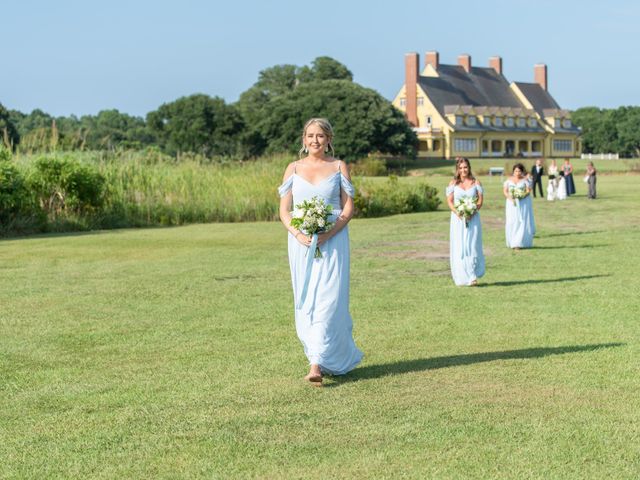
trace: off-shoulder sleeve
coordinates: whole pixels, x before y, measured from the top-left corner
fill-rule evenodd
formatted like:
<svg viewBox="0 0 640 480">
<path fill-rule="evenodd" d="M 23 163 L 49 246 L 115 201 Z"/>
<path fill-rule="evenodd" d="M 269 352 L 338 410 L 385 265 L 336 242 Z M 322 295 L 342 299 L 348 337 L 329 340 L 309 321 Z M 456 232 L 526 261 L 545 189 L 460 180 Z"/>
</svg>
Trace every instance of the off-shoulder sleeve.
<svg viewBox="0 0 640 480">
<path fill-rule="evenodd" d="M 283 182 L 281 186 L 278 187 L 278 192 L 280 197 L 284 197 L 292 188 L 293 179 L 293 175 L 291 175 Z"/>
<path fill-rule="evenodd" d="M 353 185 L 344 175 L 340 175 L 341 181 L 341 187 L 344 192 L 351 197 L 354 198 L 355 194 L 355 189 Z"/>
<path fill-rule="evenodd" d="M 454 191 L 454 188 L 456 188 L 452 185 L 448 185 L 446 188 L 445 192 L 446 196 L 447 196 L 451 195 Z"/>
<path fill-rule="evenodd" d="M 482 195 L 484 194 L 484 192 L 483 188 L 480 184 L 476 184 L 476 188 L 478 193 Z"/>
<path fill-rule="evenodd" d="M 509 185 L 509 180 L 507 180 L 503 183 L 503 187 L 508 187 Z"/>
</svg>

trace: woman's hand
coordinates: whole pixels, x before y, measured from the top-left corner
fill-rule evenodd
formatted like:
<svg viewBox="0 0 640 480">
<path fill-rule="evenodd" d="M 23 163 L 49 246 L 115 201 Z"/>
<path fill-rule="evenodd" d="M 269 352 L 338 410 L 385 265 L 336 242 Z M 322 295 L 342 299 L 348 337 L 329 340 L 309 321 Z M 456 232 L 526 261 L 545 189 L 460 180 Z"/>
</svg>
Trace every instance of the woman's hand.
<svg viewBox="0 0 640 480">
<path fill-rule="evenodd" d="M 329 232 L 318 233 L 318 246 L 320 246 L 331 238 L 331 236 L 329 233 Z"/>
<path fill-rule="evenodd" d="M 296 240 L 303 245 L 309 247 L 311 244 L 312 240 L 312 236 L 305 235 L 305 234 L 301 232 L 297 232 L 295 235 Z"/>
</svg>

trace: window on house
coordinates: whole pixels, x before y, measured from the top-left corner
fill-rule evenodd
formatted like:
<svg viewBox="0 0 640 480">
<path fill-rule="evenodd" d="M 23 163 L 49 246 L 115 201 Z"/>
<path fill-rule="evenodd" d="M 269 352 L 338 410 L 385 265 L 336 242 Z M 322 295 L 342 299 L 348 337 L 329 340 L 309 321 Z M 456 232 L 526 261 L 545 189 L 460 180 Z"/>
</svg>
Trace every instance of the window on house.
<svg viewBox="0 0 640 480">
<path fill-rule="evenodd" d="M 572 124 L 570 119 L 564 119 L 562 122 L 563 127 L 566 128 L 571 128 Z"/>
<path fill-rule="evenodd" d="M 485 116 L 483 119 L 483 125 L 486 126 L 491 126 L 491 118 L 489 116 Z"/>
<path fill-rule="evenodd" d="M 432 117 L 430 116 L 426 116 L 426 125 L 431 126 L 432 122 Z"/>
<path fill-rule="evenodd" d="M 456 126 L 462 126 L 463 124 L 463 117 L 461 116 L 456 116 L 455 118 L 455 122 Z"/>
<path fill-rule="evenodd" d="M 531 117 L 533 118 L 529 118 L 528 123 L 530 128 L 531 127 L 535 127 L 537 126 L 537 122 L 535 118 Z"/>
<path fill-rule="evenodd" d="M 503 119 L 500 117 L 496 117 L 494 120 L 495 127 L 496 126 L 501 127 L 503 124 Z"/>
<path fill-rule="evenodd" d="M 440 149 L 440 140 L 433 140 L 433 150 L 435 151 L 439 151 Z"/>
<path fill-rule="evenodd" d="M 420 106 L 424 105 L 424 98 L 422 97 L 418 97 L 417 101 L 417 105 Z"/>
<path fill-rule="evenodd" d="M 557 129 L 558 128 L 560 127 L 560 119 L 557 119 L 557 117 L 554 121 L 554 125 Z"/>
<path fill-rule="evenodd" d="M 406 106 L 406 98 L 401 98 L 400 101 L 400 106 Z"/>
<path fill-rule="evenodd" d="M 522 128 L 526 127 L 526 120 L 523 118 L 518 118 L 518 119 L 517 123 L 518 127 Z"/>
<path fill-rule="evenodd" d="M 570 140 L 562 140 L 554 139 L 553 143 L 553 147 L 555 151 L 562 152 L 571 152 L 573 149 L 572 141 Z"/>
<path fill-rule="evenodd" d="M 514 125 L 514 119 L 511 117 L 507 117 L 505 122 L 507 127 L 513 127 Z"/>
<path fill-rule="evenodd" d="M 455 138 L 454 141 L 454 150 L 458 152 L 475 152 L 477 149 L 477 139 L 467 139 Z"/>
<path fill-rule="evenodd" d="M 468 116 L 466 120 L 467 120 L 467 125 L 471 126 L 475 126 L 476 124 L 476 117 L 474 116 Z"/>
</svg>

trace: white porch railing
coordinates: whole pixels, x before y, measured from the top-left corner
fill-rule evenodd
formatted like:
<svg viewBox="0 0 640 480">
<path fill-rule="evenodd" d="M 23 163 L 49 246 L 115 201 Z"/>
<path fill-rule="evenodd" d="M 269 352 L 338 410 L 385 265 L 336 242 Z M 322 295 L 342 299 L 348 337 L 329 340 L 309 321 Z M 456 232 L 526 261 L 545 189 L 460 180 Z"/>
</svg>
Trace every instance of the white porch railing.
<svg viewBox="0 0 640 480">
<path fill-rule="evenodd" d="M 617 153 L 601 153 L 597 154 L 589 153 L 587 154 L 581 154 L 581 159 L 596 160 L 606 160 L 604 159 L 611 160 L 618 160 L 619 158 L 619 154 Z"/>
</svg>

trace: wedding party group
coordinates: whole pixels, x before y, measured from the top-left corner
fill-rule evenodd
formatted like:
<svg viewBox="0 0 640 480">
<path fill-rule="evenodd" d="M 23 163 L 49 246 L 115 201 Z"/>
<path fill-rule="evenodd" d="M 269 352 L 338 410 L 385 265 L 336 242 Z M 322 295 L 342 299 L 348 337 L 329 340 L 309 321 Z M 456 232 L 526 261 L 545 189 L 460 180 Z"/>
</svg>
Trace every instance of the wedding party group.
<svg viewBox="0 0 640 480">
<path fill-rule="evenodd" d="M 350 254 L 348 224 L 353 215 L 355 190 L 346 164 L 335 158 L 333 145 L 334 133 L 329 120 L 322 118 L 312 118 L 303 126 L 299 160 L 289 163 L 278 191 L 280 198 L 279 216 L 288 233 L 288 255 L 293 291 L 296 332 L 309 362 L 309 372 L 304 378 L 310 385 L 322 386 L 324 375 L 343 375 L 355 368 L 364 356 L 354 341 L 352 333 L 353 324 L 349 309 Z M 454 177 L 446 189 L 447 203 L 450 209 L 450 267 L 453 280 L 456 286 L 475 286 L 485 272 L 480 211 L 483 204 L 483 186 L 473 174 L 468 158 L 457 158 Z M 502 186 L 505 199 L 505 228 L 506 246 L 515 250 L 532 247 L 536 229 L 531 193 L 535 195 L 537 186 L 543 198 L 541 180 L 545 171 L 539 159 L 530 174 L 520 162 L 514 166 L 511 174 Z M 554 161 L 549 168 L 549 189 L 553 188 L 553 200 L 576 193 L 572 177 L 573 169 L 568 159 L 560 172 Z M 590 198 L 595 198 L 595 167 L 589 165 L 593 181 L 589 180 Z"/>
</svg>

